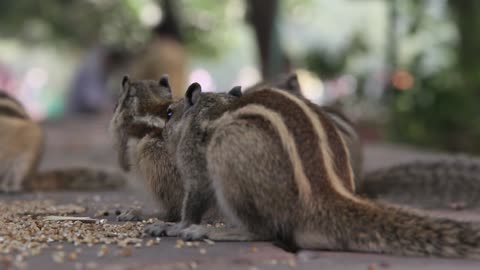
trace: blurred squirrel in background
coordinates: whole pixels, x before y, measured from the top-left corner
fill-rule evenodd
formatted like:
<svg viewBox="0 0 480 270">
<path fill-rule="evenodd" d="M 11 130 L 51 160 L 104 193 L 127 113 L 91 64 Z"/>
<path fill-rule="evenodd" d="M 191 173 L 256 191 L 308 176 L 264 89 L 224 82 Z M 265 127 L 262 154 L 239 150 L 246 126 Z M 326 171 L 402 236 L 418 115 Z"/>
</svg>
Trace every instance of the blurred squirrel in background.
<svg viewBox="0 0 480 270">
<path fill-rule="evenodd" d="M 44 133 L 40 125 L 32 120 L 27 113 L 21 103 L 0 89 L 0 192 L 42 191 L 67 189 L 74 190 L 90 190 L 111 189 L 121 187 L 126 184 L 126 178 L 122 173 L 118 172 L 82 167 L 68 168 L 64 168 L 42 171 L 38 172 L 38 165 L 42 157 L 44 149 Z"/>
</svg>

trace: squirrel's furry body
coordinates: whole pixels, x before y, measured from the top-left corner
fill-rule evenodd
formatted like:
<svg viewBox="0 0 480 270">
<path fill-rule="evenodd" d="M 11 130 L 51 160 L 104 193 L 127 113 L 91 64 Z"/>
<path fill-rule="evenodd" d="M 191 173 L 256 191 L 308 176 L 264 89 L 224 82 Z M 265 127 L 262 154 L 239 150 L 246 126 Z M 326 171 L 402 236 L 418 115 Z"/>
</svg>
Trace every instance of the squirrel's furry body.
<svg viewBox="0 0 480 270">
<path fill-rule="evenodd" d="M 149 189 L 162 206 L 166 214 L 162 218 L 168 221 L 179 221 L 181 206 L 184 192 L 183 185 L 173 160 L 167 153 L 161 135 L 166 117 L 166 111 L 171 102 L 171 91 L 168 78 L 164 77 L 158 81 L 141 80 L 137 81 L 125 77 L 122 83 L 122 91 L 111 122 L 110 127 L 119 156 L 119 162 L 122 168 L 129 171 L 132 164 L 144 179 Z"/>
<path fill-rule="evenodd" d="M 233 240 L 228 232 L 218 232 L 195 226 L 208 206 L 216 200 L 229 220 L 247 232 L 238 240 L 253 239 L 276 240 L 299 248 L 374 252 L 407 255 L 480 258 L 480 226 L 471 223 L 426 217 L 407 211 L 366 200 L 354 194 L 350 185 L 353 176 L 347 149 L 336 126 L 319 108 L 308 101 L 282 91 L 262 90 L 235 99 L 225 95 L 202 93 L 197 83 L 188 88 L 184 104 L 184 112 L 176 113 L 174 104 L 169 109 L 170 118 L 163 133 L 170 153 L 176 157 L 176 163 L 186 189 L 181 222 L 174 226 L 163 225 L 166 235 L 181 235 L 188 239 L 206 237 Z"/>
</svg>

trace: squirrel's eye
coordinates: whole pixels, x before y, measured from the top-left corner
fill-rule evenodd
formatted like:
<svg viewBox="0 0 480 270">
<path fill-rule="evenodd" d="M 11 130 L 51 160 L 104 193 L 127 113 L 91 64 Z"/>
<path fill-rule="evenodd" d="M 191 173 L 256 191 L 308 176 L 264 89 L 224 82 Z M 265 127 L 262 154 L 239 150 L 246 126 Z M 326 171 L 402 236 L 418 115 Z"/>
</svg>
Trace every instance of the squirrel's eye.
<svg viewBox="0 0 480 270">
<path fill-rule="evenodd" d="M 168 120 L 172 117 L 173 113 L 172 109 L 168 108 L 167 111 L 167 120 Z"/>
</svg>

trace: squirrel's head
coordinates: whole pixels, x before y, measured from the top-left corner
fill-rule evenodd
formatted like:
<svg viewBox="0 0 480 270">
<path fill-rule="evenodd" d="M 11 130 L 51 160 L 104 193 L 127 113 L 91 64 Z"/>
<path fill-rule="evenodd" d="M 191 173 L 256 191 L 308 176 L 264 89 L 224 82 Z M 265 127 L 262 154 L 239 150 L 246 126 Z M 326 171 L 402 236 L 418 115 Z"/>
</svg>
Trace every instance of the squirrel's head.
<svg viewBox="0 0 480 270">
<path fill-rule="evenodd" d="M 200 84 L 196 83 L 192 83 L 188 88 L 185 94 L 184 103 L 184 114 L 186 115 L 190 114 L 197 115 L 202 119 L 206 119 L 211 120 L 216 118 L 220 116 L 228 107 L 231 103 L 241 97 L 242 95 L 241 87 L 239 86 L 233 87 L 230 91 L 221 93 L 203 93 Z"/>
<path fill-rule="evenodd" d="M 183 132 L 192 132 L 193 129 L 197 128 L 204 129 L 206 123 L 219 117 L 227 110 L 229 104 L 230 104 L 242 96 L 241 87 L 237 86 L 233 88 L 228 92 L 224 93 L 207 93 L 203 92 L 200 84 L 196 83 L 192 83 L 188 88 L 183 99 L 173 103 L 167 108 L 167 119 L 164 131 L 164 135 L 165 139 L 170 141 L 171 144 L 176 145 Z"/>
<path fill-rule="evenodd" d="M 129 137 L 126 130 L 136 121 L 147 121 L 147 125 L 150 124 L 157 126 L 164 123 L 166 109 L 171 102 L 172 93 L 168 79 L 168 76 L 164 75 L 158 81 L 152 80 L 131 80 L 126 74 L 122 79 L 120 95 L 114 111 L 114 115 L 110 123 L 110 129 L 116 145 L 119 150 L 119 163 L 124 169 L 128 170 L 129 166 L 126 151 Z"/>
<path fill-rule="evenodd" d="M 158 81 L 154 80 L 132 80 L 127 76 L 125 75 L 122 80 L 122 89 L 119 101 L 116 107 L 125 112 L 129 112 L 132 114 L 144 114 L 153 109 L 156 105 L 165 101 L 170 101 L 172 98 L 172 92 L 167 75 L 163 75 Z"/>
<path fill-rule="evenodd" d="M 272 86 L 276 88 L 284 89 L 293 94 L 297 94 L 302 95 L 301 89 L 297 74 L 296 73 L 292 73 L 287 75 L 281 76 L 275 81 L 273 82 Z"/>
</svg>

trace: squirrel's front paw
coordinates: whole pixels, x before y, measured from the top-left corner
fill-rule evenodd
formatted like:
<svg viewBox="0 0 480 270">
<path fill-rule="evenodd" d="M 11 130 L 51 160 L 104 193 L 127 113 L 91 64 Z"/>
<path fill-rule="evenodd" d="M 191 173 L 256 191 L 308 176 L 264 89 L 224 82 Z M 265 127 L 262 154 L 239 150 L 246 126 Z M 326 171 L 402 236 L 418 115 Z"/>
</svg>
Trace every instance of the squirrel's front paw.
<svg viewBox="0 0 480 270">
<path fill-rule="evenodd" d="M 166 233 L 167 236 L 179 236 L 182 231 L 188 227 L 190 226 L 184 223 L 180 222 L 181 223 L 177 223 L 167 228 Z"/>
<path fill-rule="evenodd" d="M 166 232 L 168 228 L 168 227 L 172 226 L 172 224 L 159 221 L 153 224 L 146 226 L 143 233 L 149 236 L 159 237 L 162 236 L 166 236 Z"/>
<path fill-rule="evenodd" d="M 184 223 L 180 223 L 158 222 L 151 225 L 150 225 L 145 228 L 144 233 L 147 235 L 158 237 L 163 236 L 177 236 L 179 235 L 181 231 L 187 227 Z"/>
<path fill-rule="evenodd" d="M 205 226 L 199 225 L 194 224 L 184 229 L 180 232 L 180 237 L 185 240 L 192 241 L 201 240 L 207 238 L 208 233 L 208 229 Z"/>
</svg>

